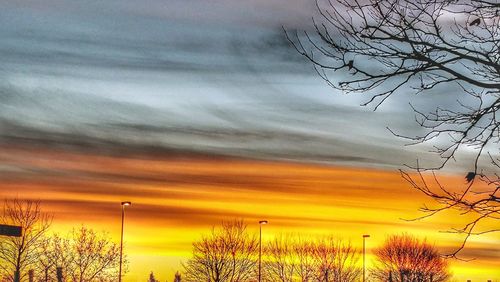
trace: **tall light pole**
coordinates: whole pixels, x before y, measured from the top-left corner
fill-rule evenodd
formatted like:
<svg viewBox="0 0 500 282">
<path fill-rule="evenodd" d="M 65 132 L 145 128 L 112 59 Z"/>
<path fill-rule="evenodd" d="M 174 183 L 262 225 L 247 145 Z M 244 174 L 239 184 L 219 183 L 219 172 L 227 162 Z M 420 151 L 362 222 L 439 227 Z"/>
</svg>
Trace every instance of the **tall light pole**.
<svg viewBox="0 0 500 282">
<path fill-rule="evenodd" d="M 130 206 L 132 202 L 128 201 L 123 201 L 125 202 L 121 202 L 122 213 L 121 214 L 121 232 L 120 251 L 119 271 L 119 280 L 117 281 L 121 282 L 122 280 L 122 268 L 123 248 L 123 244 L 124 226 L 125 206 Z"/>
<path fill-rule="evenodd" d="M 259 221 L 259 261 L 258 278 L 258 282 L 261 282 L 261 266 L 262 248 L 262 225 L 268 224 L 268 221 L 266 220 L 263 220 Z"/>
<path fill-rule="evenodd" d="M 363 237 L 363 282 L 365 282 L 365 272 L 366 270 L 365 271 L 366 261 L 365 256 L 366 252 L 365 245 L 365 239 L 370 237 L 370 235 L 365 234 L 361 237 Z"/>
</svg>

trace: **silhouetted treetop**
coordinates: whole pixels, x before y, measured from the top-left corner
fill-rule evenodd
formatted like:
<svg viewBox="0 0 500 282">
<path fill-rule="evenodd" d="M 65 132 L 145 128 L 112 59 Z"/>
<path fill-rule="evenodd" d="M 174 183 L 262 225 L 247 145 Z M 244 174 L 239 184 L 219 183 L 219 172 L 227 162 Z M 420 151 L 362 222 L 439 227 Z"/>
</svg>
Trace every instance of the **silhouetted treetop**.
<svg viewBox="0 0 500 282">
<path fill-rule="evenodd" d="M 464 241 L 455 254 L 463 247 L 470 235 L 500 231 L 492 228 L 477 229 L 480 221 L 500 219 L 500 2 L 488 0 L 316 0 L 319 17 L 314 19 L 315 32 L 286 32 L 287 36 L 301 54 L 311 61 L 319 75 L 333 87 L 347 93 L 359 93 L 367 97 L 364 105 L 372 105 L 376 109 L 391 97 L 416 93 L 415 102 L 424 95 L 434 98 L 419 106 L 410 105 L 415 114 L 415 121 L 424 131 L 411 136 L 391 131 L 394 135 L 407 139 L 410 145 L 427 144 L 439 158 L 438 163 L 422 165 L 418 163 L 408 166 L 417 172 L 417 177 L 402 170 L 403 177 L 415 188 L 436 202 L 438 206 L 426 206 L 422 208 L 427 216 L 450 209 L 457 209 L 461 214 L 474 217 L 463 226 L 452 231 L 464 234 Z M 461 161 L 464 167 L 465 187 L 447 187 L 440 182 L 434 173 L 447 165 L 451 161 Z M 478 182 L 485 184 L 487 188 L 474 186 Z M 430 171 L 431 180 L 422 175 Z"/>
<path fill-rule="evenodd" d="M 395 235 L 388 237 L 384 244 L 380 247 L 374 250 L 374 252 L 377 262 L 376 266 L 372 270 L 372 275 L 376 280 L 383 281 L 392 281 L 396 282 L 411 281 L 419 282 L 420 281 L 433 281 L 438 282 L 447 281 L 450 277 L 448 270 L 448 264 L 433 245 L 407 234 Z"/>
<path fill-rule="evenodd" d="M 0 275 L 11 281 L 17 282 L 25 279 L 28 275 L 28 270 L 36 265 L 40 252 L 40 248 L 44 243 L 44 237 L 48 230 L 52 221 L 52 215 L 42 212 L 40 200 L 23 200 L 17 199 L 5 200 L 0 220 L 0 224 L 9 224 L 23 227 L 21 237 L 8 237 L 0 236 Z"/>
<path fill-rule="evenodd" d="M 375 0 L 342 0 L 328 1 L 316 0 L 320 16 L 314 23 L 316 34 L 303 33 L 287 34 L 299 52 L 311 61 L 320 75 L 333 87 L 347 93 L 358 92 L 368 97 L 365 105 L 373 104 L 376 109 L 390 96 L 411 93 L 418 94 L 443 95 L 439 92 L 454 90 L 457 103 L 446 107 L 439 106 L 429 111 L 424 111 L 414 108 L 418 123 L 427 130 L 423 136 L 405 137 L 416 143 L 432 141 L 436 151 L 444 160 L 438 167 L 444 166 L 463 146 L 476 150 L 477 158 L 483 155 L 483 148 L 490 146 L 494 154 L 498 153 L 499 124 L 498 113 L 500 106 L 500 31 L 498 11 L 500 3 L 476 0 L 462 1 L 416 0 L 412 1 L 400 0 L 379 1 Z M 330 73 L 339 70 L 345 71 L 346 75 Z M 472 170 L 477 170 L 477 159 Z"/>
</svg>

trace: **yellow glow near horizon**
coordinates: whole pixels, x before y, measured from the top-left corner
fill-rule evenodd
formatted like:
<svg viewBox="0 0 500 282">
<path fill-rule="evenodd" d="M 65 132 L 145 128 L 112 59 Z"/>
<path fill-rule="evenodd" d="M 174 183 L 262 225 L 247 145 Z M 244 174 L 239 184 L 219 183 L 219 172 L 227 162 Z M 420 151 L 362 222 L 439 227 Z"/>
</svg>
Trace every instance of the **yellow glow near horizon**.
<svg viewBox="0 0 500 282">
<path fill-rule="evenodd" d="M 293 233 L 312 237 L 335 235 L 351 241 L 357 247 L 361 246 L 363 233 L 372 235 L 367 239 L 368 255 L 368 267 L 372 257 L 369 251 L 382 243 L 387 235 L 405 232 L 427 239 L 443 250 L 450 250 L 459 245 L 462 236 L 438 232 L 463 225 L 452 213 L 441 214 L 425 220 L 408 222 L 403 220 L 421 216 L 417 209 L 429 200 L 408 186 L 397 172 L 371 169 L 235 159 L 231 158 L 185 157 L 172 158 L 159 156 L 155 158 L 98 156 L 66 152 L 17 150 L 9 147 L 0 154 L 1 162 L 16 168 L 12 173 L 0 175 L 1 190 L 0 197 L 41 198 L 44 210 L 54 214 L 53 232 L 64 233 L 83 224 L 97 230 L 105 230 L 118 242 L 120 230 L 121 201 L 130 201 L 134 204 L 126 209 L 125 234 L 126 250 L 130 259 L 130 271 L 125 277 L 125 282 L 145 281 L 152 270 L 161 281 L 172 280 L 175 272 L 181 270 L 181 262 L 190 256 L 191 243 L 223 220 L 241 218 L 246 221 L 251 232 L 258 232 L 258 220 L 266 219 L 270 223 L 264 227 L 263 240 L 267 240 L 278 234 Z M 494 280 L 500 278 L 499 272 L 498 233 L 472 238 L 464 254 L 478 259 L 467 263 L 452 260 L 451 267 L 457 280 Z M 463 183 L 462 177 L 446 177 L 447 184 Z"/>
</svg>

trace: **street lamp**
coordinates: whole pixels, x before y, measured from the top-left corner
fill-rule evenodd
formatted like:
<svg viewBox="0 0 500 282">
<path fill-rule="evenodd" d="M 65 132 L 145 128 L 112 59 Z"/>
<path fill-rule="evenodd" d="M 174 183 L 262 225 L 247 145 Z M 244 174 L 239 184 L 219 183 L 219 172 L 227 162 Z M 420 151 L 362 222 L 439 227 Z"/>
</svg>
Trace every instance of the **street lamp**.
<svg viewBox="0 0 500 282">
<path fill-rule="evenodd" d="M 258 278 L 258 282 L 261 282 L 261 265 L 262 247 L 262 225 L 268 224 L 268 221 L 266 220 L 263 220 L 259 221 L 259 267 Z"/>
<path fill-rule="evenodd" d="M 119 282 L 123 281 L 122 280 L 122 266 L 123 248 L 123 243 L 124 225 L 125 207 L 131 205 L 131 202 L 129 201 L 123 201 L 125 202 L 121 202 L 122 213 L 121 220 L 121 232 L 120 251 L 119 272 Z"/>
<path fill-rule="evenodd" d="M 365 239 L 370 237 L 370 235 L 365 234 L 361 237 L 363 237 L 363 282 L 365 282 L 365 260 L 366 262 L 365 257 L 366 252 L 365 249 Z"/>
</svg>

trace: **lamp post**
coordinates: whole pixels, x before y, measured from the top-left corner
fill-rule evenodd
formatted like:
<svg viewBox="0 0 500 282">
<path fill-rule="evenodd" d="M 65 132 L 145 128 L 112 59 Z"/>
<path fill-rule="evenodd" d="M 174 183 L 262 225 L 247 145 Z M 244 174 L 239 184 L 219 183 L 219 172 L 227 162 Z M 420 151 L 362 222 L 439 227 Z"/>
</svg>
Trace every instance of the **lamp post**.
<svg viewBox="0 0 500 282">
<path fill-rule="evenodd" d="M 122 268 L 123 248 L 123 244 L 124 226 L 125 206 L 130 206 L 132 202 L 128 201 L 123 201 L 125 202 L 121 202 L 122 213 L 121 214 L 121 232 L 120 251 L 119 271 L 119 280 L 117 281 L 121 282 L 122 280 Z"/>
<path fill-rule="evenodd" d="M 268 224 L 268 221 L 266 220 L 262 220 L 260 221 L 259 222 L 259 263 L 258 282 L 261 282 L 261 265 L 262 247 L 262 225 Z"/>
<path fill-rule="evenodd" d="M 365 256 L 366 252 L 365 247 L 365 239 L 370 237 L 370 235 L 365 234 L 361 237 L 363 237 L 363 282 L 365 282 L 365 265 L 366 261 Z"/>
</svg>

